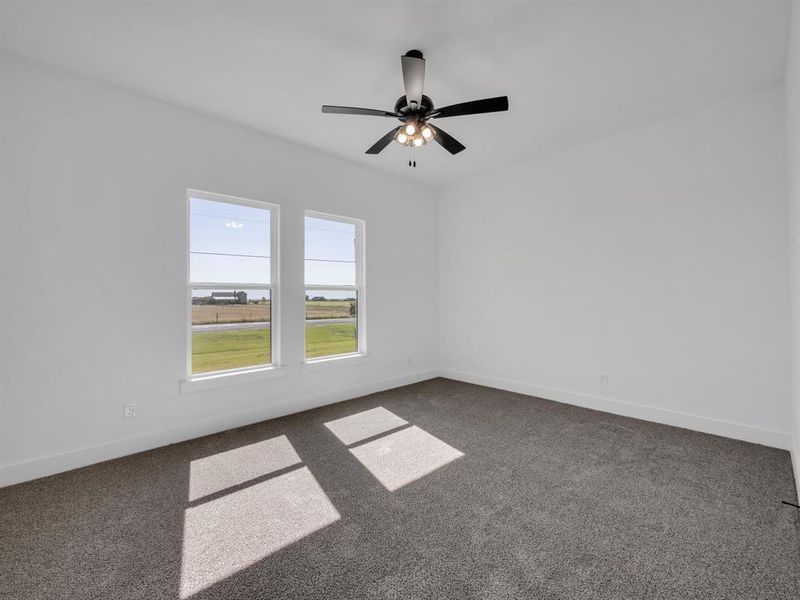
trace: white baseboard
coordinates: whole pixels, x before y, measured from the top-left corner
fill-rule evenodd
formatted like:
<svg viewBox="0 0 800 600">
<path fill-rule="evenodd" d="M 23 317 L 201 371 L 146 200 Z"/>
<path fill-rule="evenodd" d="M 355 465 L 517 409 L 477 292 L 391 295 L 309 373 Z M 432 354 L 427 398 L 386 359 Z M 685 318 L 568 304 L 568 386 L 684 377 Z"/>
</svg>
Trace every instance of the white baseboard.
<svg viewBox="0 0 800 600">
<path fill-rule="evenodd" d="M 438 376 L 437 370 L 428 370 L 298 399 L 293 410 L 283 411 L 270 407 L 228 414 L 142 435 L 21 462 L 0 467 L 0 487 L 19 483 L 171 444 L 286 415 L 426 380 Z"/>
<path fill-rule="evenodd" d="M 739 423 L 661 408 L 657 408 L 568 390 L 540 386 L 446 368 L 441 368 L 438 373 L 443 377 L 474 384 L 481 385 L 615 414 L 702 432 L 787 450 L 792 447 L 792 437 L 790 433 L 756 427 Z"/>
<path fill-rule="evenodd" d="M 620 415 L 717 435 L 787 450 L 791 449 L 796 483 L 800 494 L 800 444 L 793 446 L 791 434 L 667 409 L 658 408 L 572 391 L 541 386 L 446 368 L 423 371 L 300 399 L 294 405 L 295 410 L 275 411 L 274 407 L 238 412 L 112 442 L 30 460 L 0 467 L 0 487 L 11 485 L 175 443 L 353 398 L 426 380 L 438 376 L 514 392 Z"/>
</svg>

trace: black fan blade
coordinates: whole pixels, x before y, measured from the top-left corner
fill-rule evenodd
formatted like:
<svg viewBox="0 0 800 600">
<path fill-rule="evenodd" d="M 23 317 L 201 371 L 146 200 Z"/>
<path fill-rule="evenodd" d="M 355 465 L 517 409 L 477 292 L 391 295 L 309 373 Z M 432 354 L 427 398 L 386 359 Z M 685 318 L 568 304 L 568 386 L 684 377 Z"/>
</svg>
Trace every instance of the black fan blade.
<svg viewBox="0 0 800 600">
<path fill-rule="evenodd" d="M 378 154 L 389 145 L 394 138 L 398 128 L 393 128 L 395 129 L 390 130 L 387 134 L 380 139 L 371 147 L 366 151 L 366 154 Z"/>
<path fill-rule="evenodd" d="M 508 100 L 507 96 L 498 97 L 466 102 L 435 109 L 427 118 L 441 118 L 504 111 L 508 110 Z"/>
<path fill-rule="evenodd" d="M 436 126 L 435 131 L 435 141 L 452 154 L 454 155 L 464 150 L 466 147 L 458 141 L 440 128 Z"/>
<path fill-rule="evenodd" d="M 396 113 L 381 110 L 351 107 L 340 106 L 322 105 L 322 113 L 343 114 L 374 116 L 398 117 Z"/>
<path fill-rule="evenodd" d="M 419 106 L 422 98 L 425 72 L 425 60 L 422 56 L 421 52 L 417 50 L 409 50 L 401 59 L 403 77 L 407 103 L 409 104 L 414 103 Z"/>
</svg>

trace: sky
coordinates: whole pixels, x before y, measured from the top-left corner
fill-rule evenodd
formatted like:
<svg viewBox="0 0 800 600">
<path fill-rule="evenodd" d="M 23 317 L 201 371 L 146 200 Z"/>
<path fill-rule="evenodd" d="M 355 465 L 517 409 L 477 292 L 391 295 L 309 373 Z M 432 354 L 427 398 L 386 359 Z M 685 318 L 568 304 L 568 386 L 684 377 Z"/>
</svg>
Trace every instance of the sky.
<svg viewBox="0 0 800 600">
<path fill-rule="evenodd" d="M 191 197 L 190 202 L 190 274 L 192 282 L 270 284 L 270 210 Z M 355 225 L 305 216 L 305 280 L 307 284 L 326 285 L 355 285 Z M 312 294 L 335 298 L 352 296 L 352 292 L 326 292 L 316 291 Z"/>
</svg>

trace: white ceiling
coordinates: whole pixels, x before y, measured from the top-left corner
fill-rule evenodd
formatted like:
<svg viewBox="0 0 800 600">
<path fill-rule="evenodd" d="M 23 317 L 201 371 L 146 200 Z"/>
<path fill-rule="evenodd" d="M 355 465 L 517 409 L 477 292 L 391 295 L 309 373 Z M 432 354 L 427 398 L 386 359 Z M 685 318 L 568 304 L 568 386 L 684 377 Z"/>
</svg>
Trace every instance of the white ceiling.
<svg viewBox="0 0 800 600">
<path fill-rule="evenodd" d="M 224 118 L 436 186 L 522 158 L 577 144 L 666 115 L 783 80 L 790 15 L 790 0 L 664 1 L 656 2 L 254 2 L 3 2 L 0 6 L 0 45 L 14 52 Z M 408 151 L 395 144 L 376 157 L 363 152 L 397 122 L 386 118 L 320 114 L 322 103 L 389 109 L 403 92 L 399 56 L 410 48 L 420 48 L 427 58 L 426 92 L 438 106 L 505 94 L 511 99 L 509 113 L 450 118 L 438 122 L 468 148 L 453 158 L 436 144 L 417 151 L 418 169 L 407 168 Z"/>
</svg>

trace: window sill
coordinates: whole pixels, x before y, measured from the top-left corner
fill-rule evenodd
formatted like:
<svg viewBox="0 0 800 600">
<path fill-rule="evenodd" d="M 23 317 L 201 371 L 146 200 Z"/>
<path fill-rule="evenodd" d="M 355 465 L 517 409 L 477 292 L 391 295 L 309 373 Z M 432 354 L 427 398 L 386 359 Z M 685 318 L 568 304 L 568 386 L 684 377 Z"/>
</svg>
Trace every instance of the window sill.
<svg viewBox="0 0 800 600">
<path fill-rule="evenodd" d="M 344 367 L 354 366 L 366 363 L 369 354 L 363 353 L 352 354 L 324 357 L 306 360 L 302 365 L 302 372 L 312 372 Z"/>
<path fill-rule="evenodd" d="M 285 373 L 285 367 L 278 365 L 264 367 L 255 369 L 225 373 L 219 373 L 200 376 L 185 380 L 180 382 L 180 393 L 183 394 L 196 392 L 252 382 L 266 379 L 270 379 L 283 376 Z"/>
</svg>

